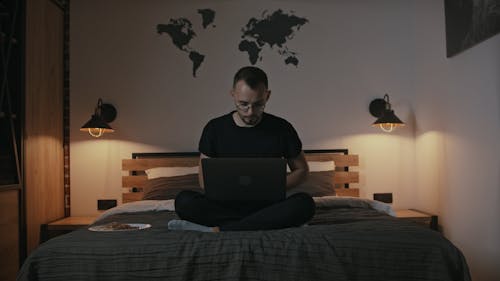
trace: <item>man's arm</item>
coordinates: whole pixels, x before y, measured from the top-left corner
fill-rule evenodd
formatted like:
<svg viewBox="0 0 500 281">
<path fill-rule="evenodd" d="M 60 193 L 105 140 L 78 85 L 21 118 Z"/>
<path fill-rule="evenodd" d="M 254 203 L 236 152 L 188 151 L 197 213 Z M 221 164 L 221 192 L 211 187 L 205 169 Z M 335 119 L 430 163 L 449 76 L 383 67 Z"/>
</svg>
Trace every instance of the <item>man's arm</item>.
<svg viewBox="0 0 500 281">
<path fill-rule="evenodd" d="M 203 173 L 201 159 L 208 158 L 210 158 L 202 153 L 200 153 L 199 166 L 198 177 L 199 183 L 201 188 L 204 189 Z"/>
<path fill-rule="evenodd" d="M 307 176 L 309 172 L 309 168 L 303 151 L 296 157 L 291 159 L 287 159 L 287 161 L 291 171 L 292 172 L 288 174 L 286 179 L 287 183 L 286 185 L 287 189 L 288 189 L 297 185 L 301 183 Z"/>
</svg>

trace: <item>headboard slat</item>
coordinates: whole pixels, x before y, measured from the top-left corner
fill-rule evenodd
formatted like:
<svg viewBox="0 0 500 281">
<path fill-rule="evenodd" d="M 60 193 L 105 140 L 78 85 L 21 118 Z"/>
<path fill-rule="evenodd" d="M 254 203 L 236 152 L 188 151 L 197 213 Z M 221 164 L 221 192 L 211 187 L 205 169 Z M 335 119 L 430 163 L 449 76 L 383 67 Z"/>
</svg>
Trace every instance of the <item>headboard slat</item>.
<svg viewBox="0 0 500 281">
<path fill-rule="evenodd" d="M 123 176 L 122 179 L 122 186 L 125 187 L 144 187 L 145 182 L 148 180 L 147 177 L 148 176 Z"/>
<path fill-rule="evenodd" d="M 136 192 L 132 193 L 123 193 L 122 198 L 122 202 L 125 203 L 131 202 L 138 201 L 142 200 L 143 196 L 143 192 Z"/>
<path fill-rule="evenodd" d="M 330 153 L 321 154 L 317 153 L 313 153 L 315 154 L 305 154 L 306 160 L 309 161 L 329 161 L 333 160 L 335 162 L 335 166 L 338 167 L 343 167 L 358 166 L 359 164 L 359 160 L 358 155 L 349 155 Z"/>
<path fill-rule="evenodd" d="M 181 166 L 190 167 L 197 166 L 199 162 L 197 157 L 194 158 L 190 157 L 174 157 L 170 158 L 154 158 L 148 159 L 144 158 L 140 159 L 123 159 L 122 164 L 122 170 L 127 171 L 144 171 L 144 170 L 156 167 L 166 167 Z M 311 161 L 329 161 L 333 160 L 335 162 L 335 166 L 340 167 L 359 166 L 359 160 L 358 155 L 349 155 L 329 153 L 325 154 L 314 154 L 306 154 L 306 160 Z"/>
<path fill-rule="evenodd" d="M 334 183 L 337 184 L 342 184 L 359 183 L 359 172 L 355 171 L 351 171 L 347 172 L 343 171 L 335 171 L 334 176 Z"/>
<path fill-rule="evenodd" d="M 144 159 L 146 158 L 140 159 L 122 159 L 122 171 L 143 171 L 151 168 L 160 167 L 171 167 L 175 166 L 180 167 L 193 167 L 198 165 L 199 161 L 198 157 L 174 157 L 170 158 L 158 158 Z"/>
</svg>

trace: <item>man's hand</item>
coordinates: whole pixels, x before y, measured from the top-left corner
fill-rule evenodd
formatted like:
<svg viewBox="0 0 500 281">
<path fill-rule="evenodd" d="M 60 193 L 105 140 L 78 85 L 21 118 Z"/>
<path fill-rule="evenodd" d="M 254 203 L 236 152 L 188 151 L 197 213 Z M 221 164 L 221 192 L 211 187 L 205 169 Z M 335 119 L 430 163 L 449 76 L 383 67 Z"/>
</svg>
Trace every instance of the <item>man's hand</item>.
<svg viewBox="0 0 500 281">
<path fill-rule="evenodd" d="M 203 173 L 201 159 L 208 158 L 210 158 L 202 153 L 200 153 L 199 165 L 198 177 L 199 183 L 201 188 L 204 189 Z"/>
<path fill-rule="evenodd" d="M 291 171 L 291 173 L 287 175 L 287 181 L 286 185 L 287 189 L 289 189 L 299 184 L 304 180 L 305 180 L 308 175 L 309 171 L 309 169 L 303 150 L 298 156 L 292 159 L 287 159 L 287 161 Z"/>
</svg>

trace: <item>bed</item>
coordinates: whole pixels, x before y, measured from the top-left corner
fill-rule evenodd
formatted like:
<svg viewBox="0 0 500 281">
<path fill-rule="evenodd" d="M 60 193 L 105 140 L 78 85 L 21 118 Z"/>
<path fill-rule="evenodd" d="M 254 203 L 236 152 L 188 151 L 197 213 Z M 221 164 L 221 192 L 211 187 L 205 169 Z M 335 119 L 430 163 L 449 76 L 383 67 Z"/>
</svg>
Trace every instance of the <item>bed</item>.
<svg viewBox="0 0 500 281">
<path fill-rule="evenodd" d="M 198 155 L 194 153 L 174 153 L 134 154 L 132 159 L 123 159 L 122 169 L 128 173 L 123 176 L 123 204 L 104 212 L 92 226 L 101 226 L 112 222 L 148 224 L 152 226 L 143 230 L 98 232 L 82 229 L 52 239 L 41 245 L 27 258 L 18 275 L 19 280 L 281 280 L 471 280 L 467 264 L 460 250 L 438 232 L 395 218 L 389 205 L 376 201 L 358 198 L 359 190 L 354 186 L 359 180 L 359 173 L 351 169 L 359 164 L 358 155 L 349 155 L 347 150 L 316 150 L 306 151 L 306 159 L 318 169 L 310 172 L 323 180 L 328 177 L 332 186 L 315 190 L 316 214 L 306 226 L 268 231 L 241 231 L 217 233 L 206 233 L 190 231 L 168 231 L 167 222 L 177 218 L 171 197 L 184 188 L 197 189 L 187 178 L 198 164 Z M 334 167 L 325 170 L 323 163 L 334 161 Z M 309 188 L 310 182 L 301 188 Z M 324 183 L 315 180 L 316 185 Z"/>
</svg>

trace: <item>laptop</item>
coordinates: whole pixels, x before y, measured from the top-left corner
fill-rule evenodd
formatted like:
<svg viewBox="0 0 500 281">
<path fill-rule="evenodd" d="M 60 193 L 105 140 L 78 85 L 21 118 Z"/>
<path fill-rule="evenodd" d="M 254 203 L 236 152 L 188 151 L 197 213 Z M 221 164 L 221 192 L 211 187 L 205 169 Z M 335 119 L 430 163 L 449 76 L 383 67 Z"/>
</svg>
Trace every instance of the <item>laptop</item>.
<svg viewBox="0 0 500 281">
<path fill-rule="evenodd" d="M 286 160 L 281 158 L 206 158 L 201 160 L 205 192 L 206 196 L 209 200 L 222 201 L 253 201 L 278 202 L 286 199 Z"/>
</svg>

